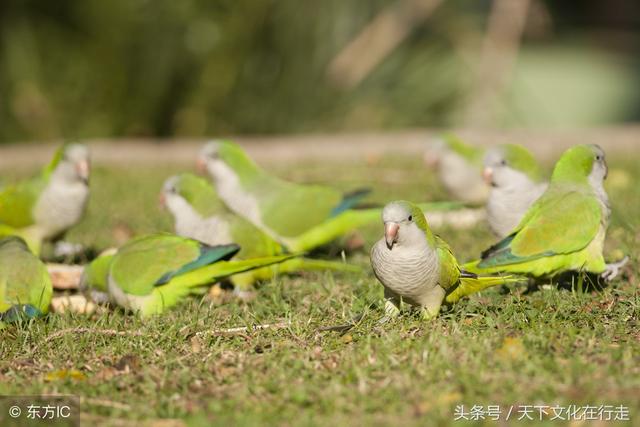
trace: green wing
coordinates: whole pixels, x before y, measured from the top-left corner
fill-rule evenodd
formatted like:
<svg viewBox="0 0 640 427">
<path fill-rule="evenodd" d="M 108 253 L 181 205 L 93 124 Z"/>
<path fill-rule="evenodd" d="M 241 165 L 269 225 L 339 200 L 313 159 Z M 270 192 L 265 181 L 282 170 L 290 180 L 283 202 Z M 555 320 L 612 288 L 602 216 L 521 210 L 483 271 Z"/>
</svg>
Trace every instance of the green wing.
<svg viewBox="0 0 640 427">
<path fill-rule="evenodd" d="M 598 233 L 602 222 L 602 210 L 596 198 L 592 195 L 578 189 L 563 192 L 561 188 L 552 188 L 543 195 L 529 210 L 513 234 L 507 237 L 490 248 L 482 254 L 482 259 L 478 267 L 485 268 L 519 263 L 553 255 L 574 253 L 588 246 Z"/>
<path fill-rule="evenodd" d="M 168 234 L 156 234 L 134 240 L 119 250 L 112 261 L 110 269 L 110 276 L 124 292 L 133 295 L 142 296 L 149 295 L 155 287 L 168 282 L 175 277 L 192 271 L 220 260 L 227 260 L 237 253 L 240 248 L 236 245 L 207 246 L 198 241 Z"/>
<path fill-rule="evenodd" d="M 237 254 L 236 259 L 245 259 L 269 256 L 281 254 L 285 251 L 281 244 L 276 241 L 264 232 L 245 219 L 239 216 L 231 214 L 225 214 L 224 218 L 230 228 L 232 240 L 242 248 Z"/>
<path fill-rule="evenodd" d="M 14 307 L 25 307 L 24 312 L 29 315 L 47 314 L 53 291 L 52 284 L 48 273 L 43 263 L 29 251 L 24 241 L 16 237 L 10 237 L 0 240 L 0 313 L 4 313 Z"/>
<path fill-rule="evenodd" d="M 270 180 L 259 184 L 260 188 L 254 194 L 261 198 L 260 203 L 261 214 L 263 222 L 269 229 L 284 237 L 292 237 L 297 236 L 320 224 L 332 215 L 333 210 L 340 204 L 343 198 L 341 192 L 330 188 L 314 185 L 300 185 L 277 180 Z"/>
<path fill-rule="evenodd" d="M 447 290 L 458 284 L 460 275 L 460 270 L 456 259 L 447 243 L 439 237 L 435 235 L 436 243 L 436 248 L 440 264 L 440 275 L 439 282 L 440 286 Z"/>
<path fill-rule="evenodd" d="M 57 150 L 49 164 L 43 168 L 39 174 L 28 180 L 4 187 L 0 191 L 0 223 L 8 225 L 12 227 L 19 228 L 26 227 L 34 224 L 33 211 L 35 205 L 40 195 L 48 183 L 50 176 L 61 160 L 63 156 L 65 147 L 63 146 Z"/>
<path fill-rule="evenodd" d="M 12 227 L 19 228 L 30 226 L 34 223 L 33 210 L 38 198 L 46 184 L 40 176 L 11 186 L 5 187 L 0 194 L 0 223 L 8 225 Z"/>
</svg>

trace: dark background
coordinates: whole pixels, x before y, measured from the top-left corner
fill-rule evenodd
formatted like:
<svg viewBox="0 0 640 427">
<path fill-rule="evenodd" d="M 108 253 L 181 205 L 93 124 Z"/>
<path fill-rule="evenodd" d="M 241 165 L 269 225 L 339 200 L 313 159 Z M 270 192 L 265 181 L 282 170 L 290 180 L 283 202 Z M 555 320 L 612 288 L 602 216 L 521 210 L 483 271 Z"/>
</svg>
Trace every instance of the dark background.
<svg viewBox="0 0 640 427">
<path fill-rule="evenodd" d="M 545 128 L 599 126 L 640 120 L 640 3 L 633 1 L 526 1 L 526 23 L 520 33 L 508 35 L 495 44 L 499 61 L 487 55 L 485 49 L 491 13 L 499 1 L 443 0 L 429 15 L 417 20 L 415 10 L 433 0 L 324 0 L 316 3 L 293 0 L 39 0 L 3 0 L 0 4 L 0 142 L 119 137 L 198 137 L 237 134 L 268 134 L 460 126 Z M 395 31 L 406 29 L 407 33 L 356 82 L 348 74 L 390 37 L 374 24 L 377 17 L 403 8 L 409 12 L 394 21 Z M 331 68 L 339 53 L 367 27 L 380 37 L 348 56 L 347 64 L 337 71 Z M 508 27 L 513 18 L 505 15 L 493 28 Z"/>
</svg>

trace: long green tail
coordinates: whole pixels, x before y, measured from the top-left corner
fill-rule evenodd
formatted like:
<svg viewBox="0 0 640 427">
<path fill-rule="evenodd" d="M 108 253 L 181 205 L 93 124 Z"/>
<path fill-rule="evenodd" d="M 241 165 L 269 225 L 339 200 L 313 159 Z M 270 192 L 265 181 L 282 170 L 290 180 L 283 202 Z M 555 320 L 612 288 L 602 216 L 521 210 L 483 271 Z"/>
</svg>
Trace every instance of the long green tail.
<svg viewBox="0 0 640 427">
<path fill-rule="evenodd" d="M 300 235 L 282 242 L 290 251 L 297 252 L 305 252 L 326 244 L 355 229 L 381 220 L 382 208 L 372 208 L 368 209 L 353 209 L 347 210 Z M 424 203 L 417 205 L 425 212 L 445 211 L 462 208 L 464 205 L 458 202 L 435 202 L 431 203 Z"/>
<path fill-rule="evenodd" d="M 153 299 L 145 303 L 139 310 L 143 316 L 160 313 L 172 306 L 188 295 L 196 293 L 201 293 L 203 286 L 209 285 L 236 274 L 259 268 L 265 267 L 292 259 L 299 255 L 283 255 L 235 261 L 219 261 L 213 264 L 180 275 L 173 278 L 166 284 L 155 288 L 152 294 Z"/>
<path fill-rule="evenodd" d="M 485 277 L 480 276 L 476 277 L 461 277 L 459 286 L 457 287 L 445 297 L 445 302 L 450 303 L 456 303 L 460 298 L 468 296 L 494 286 L 521 282 L 523 279 L 519 277 L 509 276 L 487 276 Z"/>
<path fill-rule="evenodd" d="M 277 266 L 281 272 L 288 273 L 292 273 L 300 271 L 333 271 L 338 272 L 359 273 L 363 272 L 361 267 L 345 263 L 346 262 L 314 259 L 308 258 L 293 258 L 295 259 L 288 260 Z"/>
<path fill-rule="evenodd" d="M 289 274 L 304 271 L 334 271 L 352 273 L 359 273 L 363 271 L 360 267 L 336 261 L 321 260 L 306 258 L 292 258 L 281 263 L 237 274 L 230 278 L 235 287 L 241 290 L 246 291 L 250 290 L 256 281 L 267 281 L 281 274 Z"/>
<path fill-rule="evenodd" d="M 230 276 L 247 271 L 280 263 L 299 256 L 295 254 L 282 255 L 234 261 L 219 261 L 215 263 L 178 276 L 171 280 L 167 285 L 171 285 L 171 287 L 182 287 L 187 288 L 196 287 L 216 282 Z"/>
</svg>

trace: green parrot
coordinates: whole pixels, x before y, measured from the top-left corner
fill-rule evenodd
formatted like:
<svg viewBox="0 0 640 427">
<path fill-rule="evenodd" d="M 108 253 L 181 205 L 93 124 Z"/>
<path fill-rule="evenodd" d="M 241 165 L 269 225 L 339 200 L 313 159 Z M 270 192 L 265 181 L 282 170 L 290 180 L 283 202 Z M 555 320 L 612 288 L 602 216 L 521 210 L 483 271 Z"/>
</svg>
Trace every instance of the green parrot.
<svg viewBox="0 0 640 427">
<path fill-rule="evenodd" d="M 464 143 L 460 138 L 450 134 L 445 134 L 427 147 L 424 158 L 428 167 L 437 169 L 439 179 L 447 191 L 458 200 L 473 204 L 480 204 L 485 202 L 489 192 L 489 188 L 481 179 L 483 157 L 485 153 L 483 148 Z"/>
<path fill-rule="evenodd" d="M 3 187 L 0 191 L 0 235 L 18 235 L 24 238 L 35 253 L 39 254 L 41 241 L 54 239 L 79 222 L 84 213 L 89 195 L 89 153 L 86 146 L 78 144 L 67 144 L 58 149 L 50 163 L 37 175 L 31 179 Z"/>
<path fill-rule="evenodd" d="M 41 316 L 48 313 L 53 291 L 50 277 L 44 264 L 30 252 L 25 241 L 16 235 L 0 239 L 0 322 L 12 322 L 25 317 L 29 318 Z"/>
<path fill-rule="evenodd" d="M 161 195 L 162 203 L 174 217 L 175 230 L 178 235 L 195 239 L 210 245 L 237 244 L 242 248 L 233 259 L 247 259 L 285 254 L 286 251 L 284 247 L 258 228 L 243 218 L 229 211 L 218 197 L 215 190 L 208 181 L 192 174 L 185 173 L 168 178 L 164 183 Z M 360 272 L 361 268 L 344 263 L 298 257 L 270 266 L 231 276 L 231 282 L 241 290 L 247 290 L 255 281 L 268 280 L 279 274 L 292 273 L 298 271 L 325 270 L 355 272 Z"/>
<path fill-rule="evenodd" d="M 380 214 L 380 208 L 364 209 L 354 209 L 361 201 L 368 191 L 359 191 L 345 195 L 335 189 L 318 185 L 304 185 L 288 182 L 268 174 L 252 161 L 237 144 L 227 141 L 215 141 L 205 145 L 201 151 L 198 161 L 199 166 L 207 171 L 214 181 L 219 196 L 227 207 L 253 224 L 292 252 L 304 252 L 331 242 L 340 236 L 361 226 L 372 223 L 378 219 Z M 444 202 L 420 205 L 426 209 L 441 210 L 460 206 L 459 204 Z"/>
<path fill-rule="evenodd" d="M 460 269 L 457 261 L 446 242 L 433 234 L 421 209 L 415 204 L 405 201 L 394 201 L 385 206 L 382 215 L 384 226 L 384 237 L 374 244 L 371 251 L 371 264 L 375 275 L 384 287 L 386 320 L 397 315 L 402 301 L 420 309 L 424 318 L 429 319 L 437 316 L 443 303 L 449 304 L 457 302 L 460 298 L 483 290 L 489 287 L 512 282 L 512 278 L 494 276 L 482 277 Z"/>
<path fill-rule="evenodd" d="M 126 309 L 138 312 L 144 316 L 161 313 L 190 294 L 201 293 L 202 289 L 213 283 L 238 273 L 275 264 L 292 258 L 296 255 L 282 255 L 235 261 L 229 260 L 241 250 L 236 244 L 210 246 L 198 241 L 165 233 L 159 233 L 130 240 L 113 255 L 106 255 L 110 260 L 99 257 L 91 263 L 86 274 L 84 287 L 97 288 L 103 287 L 104 279 L 99 275 L 106 270 L 107 276 L 106 282 L 110 300 Z M 88 279 L 93 279 L 94 283 L 89 283 Z"/>
<path fill-rule="evenodd" d="M 515 144 L 502 144 L 488 150 L 484 160 L 484 167 L 483 176 L 487 184 L 491 187 L 486 207 L 487 211 L 487 219 L 491 229 L 498 237 L 502 238 L 510 234 L 519 223 L 529 208 L 544 192 L 549 184 L 543 178 L 543 171 L 533 155 L 523 146 Z"/>
<path fill-rule="evenodd" d="M 615 278 L 628 258 L 614 264 L 606 264 L 603 255 L 603 246 L 610 213 L 608 198 L 603 185 L 608 171 L 604 152 L 598 145 L 577 145 L 565 151 L 555 166 L 549 186 L 542 196 L 534 202 L 517 227 L 505 238 L 482 253 L 481 259 L 467 264 L 465 268 L 478 273 L 506 272 L 527 275 L 535 278 L 549 276 L 568 271 L 584 271 L 601 275 L 606 281 Z"/>
</svg>

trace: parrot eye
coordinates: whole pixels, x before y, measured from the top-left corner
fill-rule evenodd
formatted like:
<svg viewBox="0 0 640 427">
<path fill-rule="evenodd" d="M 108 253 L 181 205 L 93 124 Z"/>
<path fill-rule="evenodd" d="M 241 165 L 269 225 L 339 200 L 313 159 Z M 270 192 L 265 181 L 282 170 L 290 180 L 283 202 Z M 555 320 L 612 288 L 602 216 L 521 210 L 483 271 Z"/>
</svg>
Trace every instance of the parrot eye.
<svg viewBox="0 0 640 427">
<path fill-rule="evenodd" d="M 502 166 L 506 166 L 507 165 L 507 161 L 504 159 L 502 159 L 500 163 Z"/>
<path fill-rule="evenodd" d="M 602 160 L 602 156 L 600 155 L 596 155 L 596 159 L 597 161 L 601 161 Z"/>
<path fill-rule="evenodd" d="M 408 218 L 408 221 L 412 221 L 412 216 L 411 214 Z"/>
</svg>

